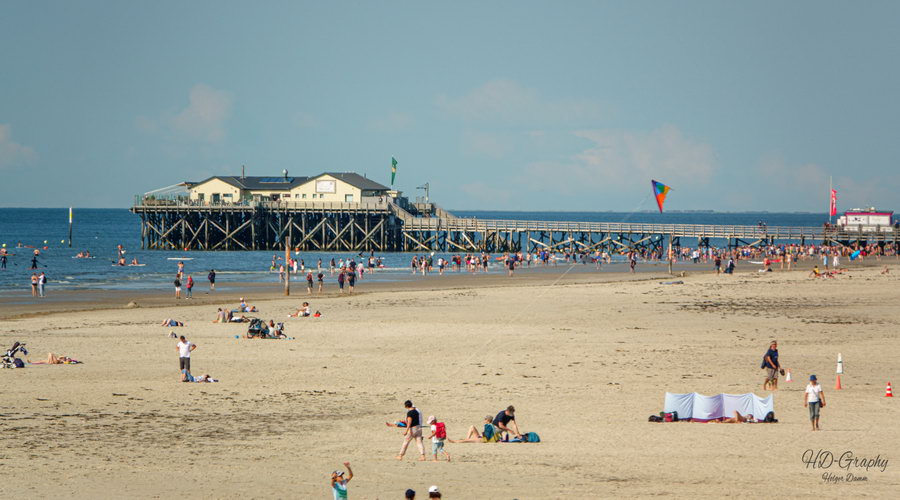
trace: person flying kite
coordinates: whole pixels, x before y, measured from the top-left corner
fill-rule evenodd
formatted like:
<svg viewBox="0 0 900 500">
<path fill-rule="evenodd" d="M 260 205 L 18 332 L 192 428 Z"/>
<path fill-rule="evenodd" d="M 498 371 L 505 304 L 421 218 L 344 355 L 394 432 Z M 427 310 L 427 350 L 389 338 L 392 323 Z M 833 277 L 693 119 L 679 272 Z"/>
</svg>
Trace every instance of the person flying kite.
<svg viewBox="0 0 900 500">
<path fill-rule="evenodd" d="M 655 180 L 651 180 L 653 192 L 655 196 L 658 206 L 660 213 L 664 212 L 663 211 L 663 206 L 667 195 L 671 188 Z"/>
</svg>

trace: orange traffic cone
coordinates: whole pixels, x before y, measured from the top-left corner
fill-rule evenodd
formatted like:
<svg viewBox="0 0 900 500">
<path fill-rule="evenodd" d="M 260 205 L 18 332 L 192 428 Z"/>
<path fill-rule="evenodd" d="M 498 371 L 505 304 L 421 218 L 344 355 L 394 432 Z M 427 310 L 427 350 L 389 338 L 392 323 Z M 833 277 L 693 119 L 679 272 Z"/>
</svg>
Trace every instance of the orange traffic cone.
<svg viewBox="0 0 900 500">
<path fill-rule="evenodd" d="M 840 390 L 842 389 L 840 375 L 837 375 L 836 383 L 835 386 L 835 390 Z"/>
<path fill-rule="evenodd" d="M 888 382 L 886 388 L 886 392 L 885 397 L 893 397 L 892 392 L 891 384 L 892 383 Z"/>
<path fill-rule="evenodd" d="M 787 368 L 786 372 L 786 376 L 785 381 L 788 382 L 793 382 L 791 370 Z"/>
</svg>

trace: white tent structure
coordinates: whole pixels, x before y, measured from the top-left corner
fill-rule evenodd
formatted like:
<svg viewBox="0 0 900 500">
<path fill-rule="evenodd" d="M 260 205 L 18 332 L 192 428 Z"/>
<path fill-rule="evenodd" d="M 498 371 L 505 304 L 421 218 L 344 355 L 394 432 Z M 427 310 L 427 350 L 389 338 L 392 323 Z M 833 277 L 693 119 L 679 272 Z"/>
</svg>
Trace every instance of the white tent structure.
<svg viewBox="0 0 900 500">
<path fill-rule="evenodd" d="M 751 393 L 737 395 L 729 394 L 720 394 L 712 396 L 705 396 L 698 393 L 677 394 L 667 392 L 665 395 L 664 412 L 677 412 L 679 420 L 689 420 L 701 422 L 719 419 L 725 417 L 732 417 L 735 410 L 745 416 L 750 414 L 761 420 L 770 412 L 774 412 L 774 405 L 773 394 L 763 398 Z"/>
</svg>

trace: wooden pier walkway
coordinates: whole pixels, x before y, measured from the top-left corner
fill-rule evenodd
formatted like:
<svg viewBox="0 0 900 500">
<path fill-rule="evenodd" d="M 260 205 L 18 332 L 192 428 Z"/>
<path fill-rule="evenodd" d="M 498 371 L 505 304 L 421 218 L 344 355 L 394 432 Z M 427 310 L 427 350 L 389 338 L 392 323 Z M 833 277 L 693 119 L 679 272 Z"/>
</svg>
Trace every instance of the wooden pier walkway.
<svg viewBox="0 0 900 500">
<path fill-rule="evenodd" d="M 850 245 L 857 243 L 896 245 L 900 242 L 900 229 L 888 227 L 866 232 L 817 227 L 623 223 L 460 218 L 433 203 L 409 204 L 406 209 L 388 200 L 380 203 L 278 202 L 260 202 L 241 204 L 196 205 L 187 203 L 143 202 L 137 204 L 130 210 L 142 218 L 142 246 L 151 249 L 246 250 L 283 249 L 287 240 L 292 248 L 305 251 L 394 251 L 489 252 L 553 250 L 568 248 L 584 251 L 603 250 L 614 253 L 636 250 L 663 252 L 668 245 L 693 247 L 758 245 L 777 243 L 817 243 Z"/>
</svg>

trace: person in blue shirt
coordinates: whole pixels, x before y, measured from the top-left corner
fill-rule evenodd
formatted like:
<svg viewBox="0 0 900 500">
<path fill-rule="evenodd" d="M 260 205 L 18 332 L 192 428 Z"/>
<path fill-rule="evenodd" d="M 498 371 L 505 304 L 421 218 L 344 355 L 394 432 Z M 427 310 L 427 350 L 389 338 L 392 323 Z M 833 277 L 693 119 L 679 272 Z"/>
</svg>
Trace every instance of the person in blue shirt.
<svg viewBox="0 0 900 500">
<path fill-rule="evenodd" d="M 763 390 L 777 390 L 778 375 L 781 367 L 778 358 L 777 342 L 773 340 L 771 343 L 769 348 L 764 357 L 762 364 L 762 368 L 766 370 L 766 378 L 763 386 Z"/>
</svg>

